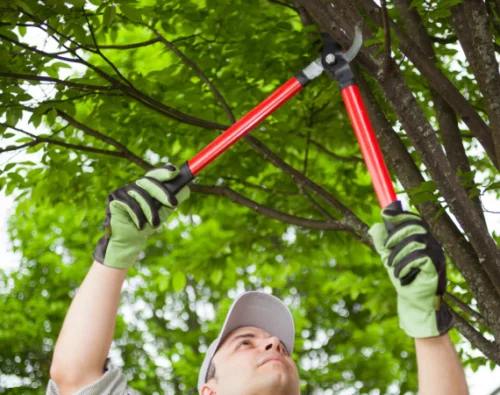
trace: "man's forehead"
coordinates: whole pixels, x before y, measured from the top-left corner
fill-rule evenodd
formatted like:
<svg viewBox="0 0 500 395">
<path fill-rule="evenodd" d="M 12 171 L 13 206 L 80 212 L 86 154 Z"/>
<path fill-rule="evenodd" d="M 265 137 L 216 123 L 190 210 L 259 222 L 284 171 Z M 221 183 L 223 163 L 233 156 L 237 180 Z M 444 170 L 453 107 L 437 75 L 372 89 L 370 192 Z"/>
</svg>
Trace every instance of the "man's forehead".
<svg viewBox="0 0 500 395">
<path fill-rule="evenodd" d="M 263 336 L 267 337 L 271 335 L 270 334 L 264 330 L 258 327 L 252 326 L 244 326 L 235 329 L 227 335 L 225 339 L 224 338 L 224 342 L 225 344 L 228 340 L 229 341 L 235 337 L 244 333 L 249 333 L 254 334 L 258 336 Z"/>
</svg>

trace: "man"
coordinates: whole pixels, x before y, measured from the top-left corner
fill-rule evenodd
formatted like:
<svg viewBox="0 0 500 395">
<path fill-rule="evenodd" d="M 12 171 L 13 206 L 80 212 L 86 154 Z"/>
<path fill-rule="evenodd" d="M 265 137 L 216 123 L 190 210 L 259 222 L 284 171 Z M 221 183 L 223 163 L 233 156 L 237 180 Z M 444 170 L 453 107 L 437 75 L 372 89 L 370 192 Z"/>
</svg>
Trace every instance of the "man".
<svg viewBox="0 0 500 395">
<path fill-rule="evenodd" d="M 148 239 L 168 217 L 179 203 L 188 198 L 190 192 L 186 187 L 174 196 L 162 185 L 178 175 L 178 169 L 169 165 L 148 172 L 144 177 L 115 191 L 108 196 L 105 224 L 105 234 L 99 241 L 94 253 L 94 262 L 71 304 L 55 348 L 47 391 L 47 395 L 121 395 L 138 393 L 128 387 L 123 373 L 109 364 L 107 357 L 113 336 L 121 289 L 128 268 L 134 264 Z M 418 215 L 395 208 L 383 210 L 384 225 L 378 223 L 369 231 L 398 294 L 398 310 L 401 328 L 415 339 L 419 376 L 419 390 L 421 395 L 433 394 L 468 395 L 462 366 L 447 333 L 452 326 L 452 316 L 441 300 L 446 284 L 445 260 L 443 252 Z M 299 371 L 291 357 L 294 340 L 294 325 L 291 313 L 283 303 L 273 296 L 258 292 L 248 292 L 237 298 L 227 316 L 218 338 L 208 348 L 199 374 L 198 391 L 200 395 L 300 395 Z"/>
</svg>

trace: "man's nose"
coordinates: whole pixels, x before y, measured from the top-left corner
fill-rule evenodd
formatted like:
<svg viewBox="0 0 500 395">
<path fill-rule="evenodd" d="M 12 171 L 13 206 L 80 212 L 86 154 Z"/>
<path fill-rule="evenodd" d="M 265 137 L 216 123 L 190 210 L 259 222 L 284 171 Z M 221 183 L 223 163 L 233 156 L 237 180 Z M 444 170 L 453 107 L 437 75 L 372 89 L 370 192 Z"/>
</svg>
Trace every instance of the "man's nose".
<svg viewBox="0 0 500 395">
<path fill-rule="evenodd" d="M 285 354 L 286 353 L 282 344 L 279 339 L 275 335 L 271 337 L 266 339 L 265 344 L 265 350 L 268 351 L 275 351 L 281 354 Z"/>
</svg>

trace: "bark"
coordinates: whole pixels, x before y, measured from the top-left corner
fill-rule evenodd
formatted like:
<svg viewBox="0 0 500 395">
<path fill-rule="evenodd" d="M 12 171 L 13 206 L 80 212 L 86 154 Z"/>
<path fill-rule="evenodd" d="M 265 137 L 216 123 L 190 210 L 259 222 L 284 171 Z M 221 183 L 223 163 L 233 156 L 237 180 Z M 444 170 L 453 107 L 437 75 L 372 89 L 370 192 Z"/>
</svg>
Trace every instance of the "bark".
<svg viewBox="0 0 500 395">
<path fill-rule="evenodd" d="M 500 158 L 500 82 L 499 65 L 495 56 L 494 40 L 490 30 L 490 23 L 485 3 L 481 0 L 465 0 L 462 4 L 452 7 L 453 23 L 457 28 L 457 34 L 462 45 L 467 58 L 471 66 L 471 69 L 477 80 L 480 89 L 484 97 L 486 109 L 490 122 L 497 158 Z"/>
<path fill-rule="evenodd" d="M 412 40 L 404 33 L 402 29 L 393 22 L 391 22 L 391 26 L 395 32 L 399 40 L 399 48 L 422 74 L 431 88 L 437 92 L 446 100 L 468 127 L 484 148 L 493 164 L 500 170 L 499 159 L 496 157 L 495 146 L 491 130 L 479 115 L 475 109 L 465 98 L 445 75 L 436 67 L 423 50 Z M 380 9 L 372 0 L 357 0 L 363 12 L 369 15 L 378 26 L 382 27 L 382 21 Z M 370 69 L 373 74 L 381 73 L 382 67 L 381 61 L 376 61 L 373 59 L 364 59 L 364 66 Z"/>
<path fill-rule="evenodd" d="M 390 75 L 382 71 L 382 61 L 372 56 L 369 49 L 363 48 L 357 59 L 377 81 L 387 99 L 393 108 L 416 149 L 452 210 L 459 220 L 471 242 L 469 245 L 449 218 L 443 216 L 435 223 L 442 223 L 440 227 L 434 226 L 436 235 L 440 241 L 446 244 L 445 249 L 453 255 L 457 267 L 467 273 L 483 308 L 486 320 L 495 327 L 495 336 L 500 339 L 500 330 L 498 322 L 498 298 L 500 266 L 500 257 L 494 241 L 489 234 L 476 210 L 472 207 L 465 191 L 460 184 L 446 157 L 432 128 L 398 70 L 393 67 Z M 335 2 L 332 8 L 326 0 L 301 0 L 300 2 L 323 30 L 332 34 L 337 41 L 346 48 L 350 45 L 351 39 L 344 34 L 353 32 L 352 24 L 361 19 L 361 15 L 355 15 L 352 4 L 343 2 Z M 433 220 L 437 210 L 428 204 L 421 208 L 424 216 Z M 401 167 L 404 161 L 397 157 L 393 167 Z M 364 31 L 365 40 L 371 33 L 365 24 Z M 386 151 L 386 157 L 391 158 L 394 147 L 390 147 L 390 153 Z M 422 52 L 416 45 L 412 44 L 418 51 Z M 414 176 L 412 181 L 418 185 Z"/>
<path fill-rule="evenodd" d="M 447 158 L 449 159 L 452 168 L 456 171 L 460 170 L 462 174 L 471 172 L 471 168 L 462 142 L 456 114 L 451 106 L 433 89 L 431 89 L 431 95 L 433 100 L 442 139 Z M 416 9 L 411 7 L 411 1 L 407 0 L 395 0 L 394 3 L 406 26 L 408 34 L 433 62 L 438 62 L 435 54 L 431 39 L 426 30 L 422 20 Z M 475 196 L 472 200 L 479 216 L 485 221 L 481 203 L 479 196 Z M 476 188 L 466 188 L 468 195 L 476 192 Z"/>
<path fill-rule="evenodd" d="M 382 61 L 366 56 L 366 50 L 361 49 L 363 65 L 367 64 L 371 73 L 375 78 L 395 112 L 412 142 L 453 213 L 470 239 L 471 243 L 479 257 L 479 261 L 483 264 L 498 291 L 500 291 L 500 252 L 476 210 L 470 204 L 470 200 L 451 167 L 431 126 L 400 72 L 393 67 L 390 74 L 380 72 Z M 301 2 L 323 30 L 333 35 L 341 44 L 347 41 L 345 35 L 332 27 L 338 26 L 346 31 L 352 31 L 352 27 L 344 25 L 345 21 L 339 18 L 339 13 L 335 12 L 326 0 L 314 0 L 308 1 L 302 0 Z M 373 63 L 380 66 L 373 70 Z M 419 49 L 416 45 L 412 47 Z"/>
</svg>

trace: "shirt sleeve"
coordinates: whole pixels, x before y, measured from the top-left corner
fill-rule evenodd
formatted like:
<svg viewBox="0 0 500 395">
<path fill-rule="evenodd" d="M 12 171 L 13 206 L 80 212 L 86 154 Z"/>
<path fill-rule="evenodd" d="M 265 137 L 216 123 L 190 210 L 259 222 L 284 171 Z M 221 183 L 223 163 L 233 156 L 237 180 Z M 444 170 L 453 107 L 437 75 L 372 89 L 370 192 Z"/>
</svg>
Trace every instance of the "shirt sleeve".
<svg viewBox="0 0 500 395">
<path fill-rule="evenodd" d="M 127 380 L 121 369 L 113 366 L 109 358 L 106 361 L 104 372 L 105 371 L 104 375 L 94 383 L 90 384 L 76 392 L 72 395 L 141 395 L 141 393 L 127 386 Z M 46 395 L 60 395 L 59 389 L 53 380 L 50 378 L 47 388 Z"/>
</svg>

